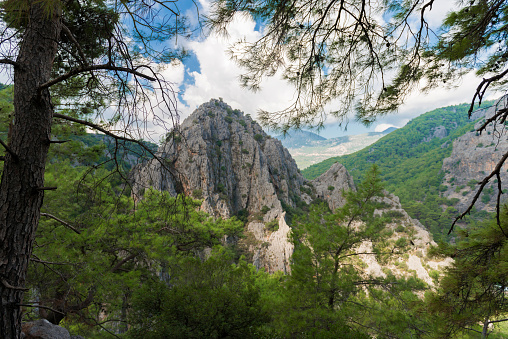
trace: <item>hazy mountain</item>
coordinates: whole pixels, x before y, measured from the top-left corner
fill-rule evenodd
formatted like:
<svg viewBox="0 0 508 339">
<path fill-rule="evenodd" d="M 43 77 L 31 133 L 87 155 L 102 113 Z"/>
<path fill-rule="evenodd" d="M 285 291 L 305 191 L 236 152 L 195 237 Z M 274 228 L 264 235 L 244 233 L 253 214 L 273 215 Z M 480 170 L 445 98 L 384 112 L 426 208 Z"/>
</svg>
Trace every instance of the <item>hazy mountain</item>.
<svg viewBox="0 0 508 339">
<path fill-rule="evenodd" d="M 274 137 L 279 139 L 284 147 L 289 148 L 297 148 L 314 144 L 312 142 L 328 140 L 327 139 L 319 135 L 312 132 L 301 130 L 298 130 L 289 132 L 285 135 L 279 135 Z"/>
<path fill-rule="evenodd" d="M 334 138 L 317 140 L 317 139 L 305 141 L 303 138 L 299 143 L 295 141 L 291 142 L 292 145 L 300 145 L 295 147 L 287 146 L 282 139 L 282 142 L 288 149 L 300 169 L 304 169 L 311 165 L 318 163 L 329 158 L 349 154 L 360 150 L 372 144 L 384 136 L 397 129 L 392 127 L 382 132 L 372 132 L 356 135 L 343 136 Z"/>
</svg>

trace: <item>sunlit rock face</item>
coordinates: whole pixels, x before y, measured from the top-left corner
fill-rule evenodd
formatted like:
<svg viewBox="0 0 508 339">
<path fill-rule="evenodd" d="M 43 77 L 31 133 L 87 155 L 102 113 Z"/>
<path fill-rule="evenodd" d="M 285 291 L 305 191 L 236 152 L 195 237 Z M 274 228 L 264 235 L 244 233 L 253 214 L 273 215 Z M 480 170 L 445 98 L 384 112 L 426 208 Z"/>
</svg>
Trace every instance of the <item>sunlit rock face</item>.
<svg viewBox="0 0 508 339">
<path fill-rule="evenodd" d="M 132 172 L 134 194 L 141 197 L 144 189 L 150 187 L 176 195 L 180 193 L 202 200 L 201 209 L 215 217 L 228 218 L 234 216 L 247 217 L 244 235 L 237 245 L 254 265 L 269 272 L 281 271 L 290 273 L 290 260 L 294 247 L 290 240 L 291 229 L 284 218 L 289 209 L 298 209 L 318 199 L 326 202 L 332 211 L 344 205 L 343 191 L 355 189 L 353 179 L 343 165 L 336 163 L 323 175 L 311 182 L 303 178 L 290 154 L 280 141 L 267 135 L 256 122 L 239 110 L 234 110 L 220 100 L 213 99 L 202 105 L 179 126 L 169 134 L 166 142 L 158 148 L 157 155 L 164 160 L 164 164 L 154 160 L 138 166 Z M 427 247 L 430 242 L 428 233 L 402 210 L 396 197 L 390 196 L 387 201 L 387 208 L 402 211 L 404 218 L 398 221 L 410 233 L 418 233 Z M 365 257 L 369 272 L 378 274 L 383 273 L 374 260 Z"/>
<path fill-rule="evenodd" d="M 489 108 L 476 110 L 472 115 L 473 120 L 481 119 L 475 125 L 475 129 L 466 133 L 454 141 L 451 155 L 443 161 L 442 169 L 444 173 L 443 186 L 447 187 L 443 194 L 447 198 L 456 198 L 459 202 L 455 205 L 459 211 L 464 210 L 469 204 L 478 189 L 478 183 L 494 170 L 504 154 L 508 152 L 508 126 L 504 124 L 498 124 L 490 123 L 481 134 L 475 131 L 480 127 L 500 109 L 506 107 L 507 98 L 503 97 Z M 495 210 L 496 199 L 498 191 L 498 180 L 493 176 L 482 195 L 475 205 L 476 209 L 491 212 Z M 506 162 L 500 169 L 500 177 L 504 187 L 508 184 L 508 166 Z"/>
</svg>

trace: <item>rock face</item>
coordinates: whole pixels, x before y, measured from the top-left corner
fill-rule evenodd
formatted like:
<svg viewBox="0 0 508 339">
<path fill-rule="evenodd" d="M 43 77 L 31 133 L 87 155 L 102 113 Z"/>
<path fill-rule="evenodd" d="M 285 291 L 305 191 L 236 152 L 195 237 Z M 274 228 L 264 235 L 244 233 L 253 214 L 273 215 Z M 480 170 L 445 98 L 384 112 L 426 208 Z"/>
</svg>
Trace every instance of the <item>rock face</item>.
<svg viewBox="0 0 508 339">
<path fill-rule="evenodd" d="M 326 201 L 332 211 L 344 205 L 343 191 L 355 189 L 353 180 L 343 165 L 336 163 L 323 175 L 312 181 L 304 179 L 291 156 L 278 140 L 267 135 L 257 123 L 248 116 L 220 101 L 214 99 L 202 105 L 176 129 L 172 131 L 157 153 L 166 162 L 164 167 L 154 159 L 133 170 L 133 193 L 140 196 L 146 187 L 169 191 L 173 195 L 181 193 L 202 200 L 201 209 L 213 216 L 227 218 L 236 215 L 248 216 L 244 237 L 238 243 L 246 255 L 256 266 L 269 272 L 280 271 L 289 272 L 293 245 L 290 241 L 290 228 L 285 221 L 285 212 L 302 207 L 317 199 Z M 412 220 L 402 208 L 396 197 L 390 196 L 384 204 L 402 216 L 404 229 L 413 235 L 417 233 L 427 247 L 431 241 L 430 236 L 417 221 Z M 384 274 L 370 258 L 364 258 L 371 261 L 373 273 Z M 423 276 L 425 269 L 414 263 L 412 267 Z M 414 246 L 421 246 L 415 237 Z M 429 281 L 428 274 L 423 279 Z"/>
<path fill-rule="evenodd" d="M 361 259 L 367 266 L 363 273 L 374 276 L 386 277 L 385 271 L 390 271 L 393 275 L 406 277 L 413 275 L 422 280 L 431 286 L 435 286 L 436 280 L 443 268 L 451 264 L 454 261 L 450 258 L 440 260 L 428 257 L 428 250 L 430 246 L 436 246 L 431 235 L 419 221 L 410 217 L 402 207 L 398 197 L 385 191 L 385 197 L 378 199 L 385 207 L 375 211 L 375 214 L 387 216 L 391 218 L 391 222 L 386 226 L 393 231 L 393 235 L 388 239 L 386 245 L 389 252 L 392 247 L 392 253 L 396 254 L 389 257 L 387 262 L 379 263 L 375 257 L 371 255 L 360 255 Z M 402 254 L 397 255 L 394 245 L 401 238 L 407 239 L 407 247 Z M 368 242 L 363 242 L 357 252 L 372 252 L 372 243 Z"/>
<path fill-rule="evenodd" d="M 155 159 L 135 168 L 132 174 L 134 195 L 141 195 L 144 189 L 150 187 L 176 195 L 180 193 L 202 200 L 201 209 L 213 216 L 227 218 L 237 215 L 250 215 L 246 231 L 252 235 L 246 245 L 253 254 L 252 261 L 259 267 L 263 267 L 270 271 L 289 271 L 289 258 L 292 253 L 292 244 L 288 241 L 289 228 L 284 219 L 284 211 L 304 203 L 309 203 L 316 197 L 324 199 L 333 210 L 343 204 L 342 190 L 354 188 L 353 180 L 342 165 L 337 164 L 326 173 L 324 177 L 310 182 L 304 179 L 287 149 L 283 147 L 280 141 L 267 135 L 256 122 L 239 110 L 234 110 L 220 100 L 213 99 L 202 105 L 168 136 L 167 142 L 159 148 L 157 154 L 167 162 L 164 167 Z M 278 230 L 269 230 L 264 225 L 271 222 L 271 226 L 278 223 Z"/>
<path fill-rule="evenodd" d="M 480 109 L 472 113 L 472 119 L 480 119 L 475 125 L 475 130 L 467 132 L 454 141 L 451 155 L 443 161 L 442 169 L 445 174 L 443 184 L 447 188 L 443 195 L 448 198 L 454 198 L 458 199 L 457 207 L 459 211 L 464 210 L 469 204 L 478 188 L 477 183 L 493 171 L 503 154 L 508 153 L 508 127 L 503 124 L 491 124 L 480 134 L 476 131 L 486 120 L 494 115 L 497 110 L 508 106 L 506 96 L 487 109 Z M 495 203 L 498 190 L 496 178 L 492 178 L 488 185 L 475 205 L 477 209 L 493 212 L 495 208 Z M 508 165 L 504 164 L 500 172 L 501 181 L 508 184 Z"/>
<path fill-rule="evenodd" d="M 213 100 L 202 105 L 176 129 L 166 143 L 158 149 L 158 155 L 166 159 L 174 170 L 171 177 L 155 159 L 134 171 L 135 192 L 139 192 L 148 185 L 160 190 L 166 190 L 173 194 L 182 193 L 203 200 L 202 209 L 213 216 L 228 218 L 244 210 L 251 214 L 268 209 L 264 220 L 269 221 L 278 217 L 282 212 L 281 202 L 294 207 L 304 180 L 291 156 L 279 141 L 268 136 L 257 123 L 248 116 L 218 100 Z"/>
<path fill-rule="evenodd" d="M 312 181 L 312 184 L 315 189 L 317 198 L 323 199 L 328 203 L 329 207 L 332 211 L 344 205 L 345 201 L 344 197 L 342 195 L 342 191 L 354 188 L 354 183 L 352 178 L 342 164 L 334 163 L 330 169 L 319 177 Z"/>
<path fill-rule="evenodd" d="M 42 319 L 35 321 L 22 324 L 22 331 L 25 339 L 72 339 L 67 329 L 56 325 L 51 324 L 50 322 L 44 319 Z"/>
</svg>

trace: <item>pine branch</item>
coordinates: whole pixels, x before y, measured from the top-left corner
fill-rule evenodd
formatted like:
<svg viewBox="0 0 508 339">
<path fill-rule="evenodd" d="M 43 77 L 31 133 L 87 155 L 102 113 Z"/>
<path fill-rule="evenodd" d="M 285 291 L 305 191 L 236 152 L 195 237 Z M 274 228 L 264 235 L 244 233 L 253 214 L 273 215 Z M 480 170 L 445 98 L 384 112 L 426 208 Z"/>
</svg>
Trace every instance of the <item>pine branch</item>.
<svg viewBox="0 0 508 339">
<path fill-rule="evenodd" d="M 157 79 L 153 77 L 144 74 L 140 72 L 135 69 L 124 67 L 115 66 L 110 64 L 101 64 L 103 65 L 98 65 L 82 66 L 74 69 L 65 74 L 62 75 L 39 86 L 38 91 L 40 93 L 45 89 L 79 74 L 97 70 L 106 70 L 124 72 L 132 74 L 151 81 L 156 81 Z"/>
<path fill-rule="evenodd" d="M 14 66 L 15 68 L 19 68 L 20 66 L 20 64 L 15 61 L 11 60 L 12 59 L 3 58 L 5 59 L 0 59 L 0 64 L 6 64 Z"/>
<path fill-rule="evenodd" d="M 47 213 L 42 213 L 39 215 L 44 216 L 53 219 L 59 222 L 63 225 L 67 227 L 73 231 L 78 234 L 81 234 L 81 232 L 77 229 L 68 223 L 57 217 Z"/>
</svg>

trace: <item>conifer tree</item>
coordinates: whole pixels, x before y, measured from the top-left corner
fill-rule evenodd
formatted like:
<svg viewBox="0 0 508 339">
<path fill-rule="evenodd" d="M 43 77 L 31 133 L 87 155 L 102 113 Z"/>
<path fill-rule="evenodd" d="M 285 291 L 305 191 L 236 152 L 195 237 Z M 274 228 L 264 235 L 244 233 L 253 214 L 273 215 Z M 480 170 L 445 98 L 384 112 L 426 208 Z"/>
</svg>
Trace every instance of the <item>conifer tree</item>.
<svg viewBox="0 0 508 339">
<path fill-rule="evenodd" d="M 153 46 L 185 32 L 185 20 L 172 1 L 158 0 L 142 1 L 70 0 L 5 0 L 0 3 L 2 27 L 0 34 L 0 62 L 14 79 L 14 113 L 9 125 L 9 139 L 0 143 L 5 152 L 0 159 L 3 163 L 0 192 L 0 338 L 19 338 L 21 323 L 21 306 L 26 280 L 26 274 L 45 192 L 56 188 L 44 185 L 44 172 L 50 146 L 61 141 L 54 139 L 52 128 L 56 120 L 71 124 L 79 124 L 99 131 L 119 141 L 129 140 L 144 146 L 139 141 L 141 134 L 134 135 L 149 117 L 159 121 L 171 121 L 175 112 L 173 91 L 158 71 L 156 62 L 169 61 L 182 56 L 183 52 Z M 90 114 L 106 102 L 110 110 L 112 124 L 91 122 Z M 157 98 L 149 104 L 154 94 Z M 131 30 L 124 30 L 127 25 Z"/>
</svg>

